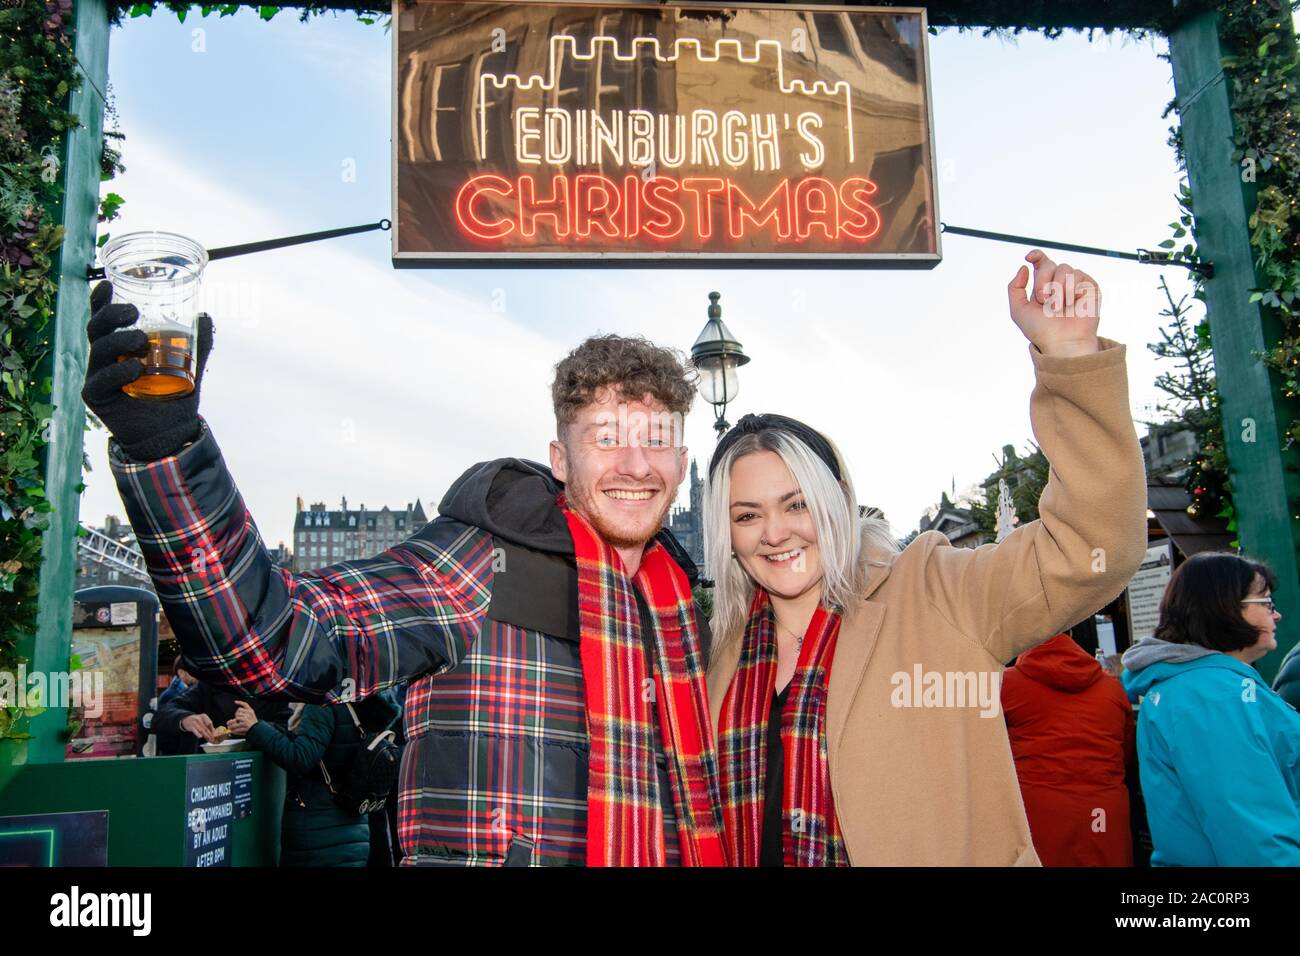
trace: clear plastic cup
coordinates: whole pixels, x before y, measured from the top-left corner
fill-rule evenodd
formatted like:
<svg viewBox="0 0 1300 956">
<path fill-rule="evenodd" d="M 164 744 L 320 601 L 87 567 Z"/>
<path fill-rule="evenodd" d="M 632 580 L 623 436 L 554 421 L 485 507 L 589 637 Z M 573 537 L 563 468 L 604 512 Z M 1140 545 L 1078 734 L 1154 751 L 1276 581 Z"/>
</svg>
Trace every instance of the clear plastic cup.
<svg viewBox="0 0 1300 956">
<path fill-rule="evenodd" d="M 141 358 L 145 370 L 139 378 L 123 387 L 123 391 L 136 398 L 177 398 L 191 393 L 194 389 L 196 316 L 202 273 L 208 261 L 206 250 L 195 241 L 180 235 L 156 230 L 123 234 L 106 243 L 101 252 L 101 260 L 114 292 L 114 301 L 134 304 L 140 317 L 133 327 L 146 332 L 150 351 Z M 119 362 L 131 357 L 121 356 Z"/>
</svg>

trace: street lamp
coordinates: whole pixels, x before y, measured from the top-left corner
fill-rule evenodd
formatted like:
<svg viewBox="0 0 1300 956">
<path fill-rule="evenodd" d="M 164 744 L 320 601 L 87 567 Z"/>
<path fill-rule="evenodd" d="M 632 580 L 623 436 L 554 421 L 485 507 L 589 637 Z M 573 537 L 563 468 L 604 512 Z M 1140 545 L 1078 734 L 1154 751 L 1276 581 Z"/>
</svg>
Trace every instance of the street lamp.
<svg viewBox="0 0 1300 956">
<path fill-rule="evenodd" d="M 691 349 L 693 363 L 700 373 L 699 389 L 705 400 L 714 406 L 716 418 L 714 426 L 720 439 L 729 427 L 724 417 L 727 404 L 738 395 L 738 380 L 737 369 L 751 360 L 743 353 L 741 343 L 736 340 L 721 318 L 720 293 L 712 291 L 709 295 L 708 321 Z"/>
</svg>

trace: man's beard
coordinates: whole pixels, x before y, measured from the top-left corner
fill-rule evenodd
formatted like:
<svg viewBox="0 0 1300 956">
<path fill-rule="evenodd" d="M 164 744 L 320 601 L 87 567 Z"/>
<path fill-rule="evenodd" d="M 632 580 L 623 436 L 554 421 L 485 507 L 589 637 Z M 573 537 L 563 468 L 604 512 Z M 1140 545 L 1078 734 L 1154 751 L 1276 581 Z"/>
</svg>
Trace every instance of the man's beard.
<svg viewBox="0 0 1300 956">
<path fill-rule="evenodd" d="M 595 495 L 601 493 L 590 488 L 574 488 L 570 486 L 566 490 L 575 509 L 590 523 L 601 538 L 608 544 L 617 549 L 626 549 L 644 546 L 655 537 L 664 526 L 664 520 L 672 504 L 672 499 L 665 493 L 665 502 L 652 524 L 647 525 L 649 530 L 634 539 L 628 538 L 623 530 L 609 520 L 607 516 L 597 508 Z"/>
</svg>

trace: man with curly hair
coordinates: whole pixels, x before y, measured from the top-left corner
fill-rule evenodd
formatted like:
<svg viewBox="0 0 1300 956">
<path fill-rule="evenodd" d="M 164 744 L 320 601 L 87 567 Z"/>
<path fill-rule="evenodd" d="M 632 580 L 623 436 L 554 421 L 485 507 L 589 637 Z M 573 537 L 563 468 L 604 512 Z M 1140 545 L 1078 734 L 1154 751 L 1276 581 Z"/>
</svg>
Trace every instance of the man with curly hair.
<svg viewBox="0 0 1300 956">
<path fill-rule="evenodd" d="M 708 630 L 690 595 L 696 569 L 662 525 L 688 464 L 681 426 L 696 387 L 680 355 L 639 338 L 601 335 L 584 341 L 557 365 L 552 391 L 558 433 L 550 445 L 550 467 L 514 457 L 474 465 L 451 486 L 439 506 L 439 517 L 381 555 L 296 574 L 273 564 L 198 405 L 204 365 L 212 345 L 212 319 L 199 317 L 195 390 L 187 397 L 162 401 L 131 398 L 121 388 L 141 375 L 146 342 L 133 305 L 113 303 L 107 282 L 93 292 L 88 371 L 82 398 L 110 430 L 110 464 L 156 589 L 189 663 L 202 679 L 255 696 L 332 704 L 359 699 L 408 681 L 398 827 L 407 865 L 720 865 L 726 862 L 705 684 Z"/>
</svg>

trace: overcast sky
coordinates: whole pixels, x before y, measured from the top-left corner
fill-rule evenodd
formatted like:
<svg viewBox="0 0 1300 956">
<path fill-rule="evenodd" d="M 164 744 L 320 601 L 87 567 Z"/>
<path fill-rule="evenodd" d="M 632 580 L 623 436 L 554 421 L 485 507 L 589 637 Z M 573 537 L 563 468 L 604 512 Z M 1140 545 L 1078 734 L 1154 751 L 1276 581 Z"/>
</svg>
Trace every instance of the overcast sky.
<svg viewBox="0 0 1300 956">
<path fill-rule="evenodd" d="M 953 236 L 943 238 L 943 262 L 931 271 L 478 270 L 396 271 L 390 264 L 388 235 L 379 232 L 213 263 L 205 276 L 217 339 L 204 381 L 202 408 L 268 546 L 290 540 L 296 499 L 394 508 L 420 497 L 429 513 L 451 481 L 475 461 L 510 455 L 544 460 L 554 427 L 548 392 L 553 363 L 584 337 L 599 331 L 642 334 L 687 351 L 705 322 L 708 291 L 721 291 L 725 319 L 751 357 L 730 420 L 746 412 L 776 411 L 802 418 L 830 435 L 847 455 L 862 502 L 882 507 L 900 536 L 955 482 L 958 492 L 987 475 L 1002 444 L 1027 447 L 1032 369 L 1025 341 L 1008 316 L 1005 287 L 1028 248 Z M 155 228 L 184 233 L 211 247 L 369 222 L 390 216 L 390 34 L 342 15 L 299 24 L 291 11 L 264 23 L 245 7 L 235 17 L 178 20 L 164 10 L 111 31 L 110 78 L 123 133 L 126 173 L 106 186 L 127 199 L 113 233 Z M 948 30 L 929 39 L 940 214 L 946 223 L 1124 250 L 1158 246 L 1175 216 L 1178 176 L 1161 113 L 1174 92 L 1162 41 L 1025 35 L 1013 43 Z M 1155 267 L 1048 251 L 1094 274 L 1104 291 L 1101 333 L 1127 344 L 1133 413 L 1148 418 L 1158 364 L 1144 346 L 1156 338 L 1164 301 Z M 80 519 L 98 527 L 106 514 L 123 514 L 100 431 L 86 436 L 91 463 Z M 692 453 L 706 459 L 713 446 L 712 410 L 700 400 L 687 427 Z M 1171 286 L 1187 291 L 1185 272 L 1168 269 Z"/>
</svg>

